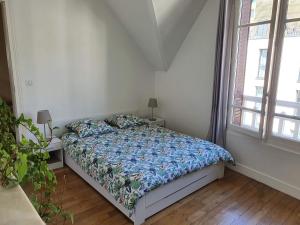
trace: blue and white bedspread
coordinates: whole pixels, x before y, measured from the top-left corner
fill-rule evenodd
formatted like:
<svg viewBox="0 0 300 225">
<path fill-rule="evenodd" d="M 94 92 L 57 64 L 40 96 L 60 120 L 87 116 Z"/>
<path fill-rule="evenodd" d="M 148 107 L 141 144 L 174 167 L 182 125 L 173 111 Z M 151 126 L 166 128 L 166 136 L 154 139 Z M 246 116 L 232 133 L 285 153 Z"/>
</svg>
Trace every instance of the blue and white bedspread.
<svg viewBox="0 0 300 225">
<path fill-rule="evenodd" d="M 113 195 L 115 199 L 131 212 L 135 207 L 137 200 L 148 192 L 181 176 L 219 162 L 224 161 L 233 162 L 233 158 L 229 152 L 222 148 L 207 141 L 174 132 L 165 128 L 144 125 L 137 127 L 125 129 L 119 129 L 115 132 L 99 136 L 92 136 L 84 138 L 80 138 L 74 133 L 66 133 L 62 138 L 65 151 L 85 172 L 98 182 L 108 191 Z"/>
</svg>

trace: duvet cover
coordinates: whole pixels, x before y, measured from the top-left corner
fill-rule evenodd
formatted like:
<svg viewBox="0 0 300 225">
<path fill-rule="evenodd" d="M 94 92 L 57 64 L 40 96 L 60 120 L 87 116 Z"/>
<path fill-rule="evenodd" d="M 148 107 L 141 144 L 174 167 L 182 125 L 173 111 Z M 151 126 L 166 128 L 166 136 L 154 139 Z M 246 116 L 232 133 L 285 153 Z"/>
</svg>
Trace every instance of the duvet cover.
<svg viewBox="0 0 300 225">
<path fill-rule="evenodd" d="M 150 191 L 184 175 L 211 165 L 216 164 L 221 161 L 233 162 L 233 158 L 227 150 L 212 143 L 207 141 L 182 134 L 176 132 L 162 127 L 144 125 L 126 129 L 117 129 L 114 132 L 102 135 L 96 135 L 84 138 L 81 138 L 74 133 L 67 133 L 62 137 L 65 153 L 71 157 L 83 170 L 109 192 L 112 194 L 117 201 L 130 211 L 133 212 L 138 199 Z"/>
</svg>

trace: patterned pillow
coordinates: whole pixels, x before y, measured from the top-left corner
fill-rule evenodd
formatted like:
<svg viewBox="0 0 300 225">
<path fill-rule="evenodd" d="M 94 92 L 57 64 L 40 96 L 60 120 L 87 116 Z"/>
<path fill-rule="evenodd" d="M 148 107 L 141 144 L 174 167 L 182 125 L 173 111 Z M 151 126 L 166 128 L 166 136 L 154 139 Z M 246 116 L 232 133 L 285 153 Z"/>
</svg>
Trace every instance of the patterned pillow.
<svg viewBox="0 0 300 225">
<path fill-rule="evenodd" d="M 73 131 L 78 134 L 79 137 L 82 138 L 94 135 L 99 135 L 109 133 L 114 131 L 115 129 L 103 121 L 97 120 L 92 120 L 88 119 L 90 120 L 84 120 L 76 121 L 72 123 L 66 125 L 67 128 Z"/>
<path fill-rule="evenodd" d="M 64 126 L 68 129 L 71 130 L 71 131 L 76 129 L 76 126 L 77 128 L 80 124 L 85 123 L 89 123 L 93 120 L 89 119 L 84 119 L 82 120 L 77 120 L 66 125 Z"/>
<path fill-rule="evenodd" d="M 115 126 L 121 129 L 123 129 L 127 128 L 141 125 L 145 124 L 145 120 L 134 115 L 130 114 L 115 114 L 105 120 L 105 121 L 111 125 Z"/>
</svg>

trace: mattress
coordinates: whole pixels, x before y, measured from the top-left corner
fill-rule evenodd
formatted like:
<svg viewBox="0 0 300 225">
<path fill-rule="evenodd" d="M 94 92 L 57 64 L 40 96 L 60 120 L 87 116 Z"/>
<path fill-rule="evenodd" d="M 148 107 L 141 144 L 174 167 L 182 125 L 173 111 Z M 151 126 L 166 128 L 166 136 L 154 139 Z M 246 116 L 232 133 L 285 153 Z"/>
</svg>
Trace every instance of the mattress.
<svg viewBox="0 0 300 225">
<path fill-rule="evenodd" d="M 182 134 L 176 132 L 162 127 L 145 125 L 126 129 L 117 129 L 115 132 L 98 136 L 92 136 L 84 138 L 80 138 L 74 133 L 67 133 L 63 135 L 62 140 L 65 153 L 70 157 L 90 176 L 109 192 L 121 204 L 130 211 L 134 210 L 136 204 L 139 199 L 148 192 L 154 189 L 186 174 L 223 161 L 233 162 L 233 158 L 229 152 L 223 148 L 207 141 Z"/>
</svg>

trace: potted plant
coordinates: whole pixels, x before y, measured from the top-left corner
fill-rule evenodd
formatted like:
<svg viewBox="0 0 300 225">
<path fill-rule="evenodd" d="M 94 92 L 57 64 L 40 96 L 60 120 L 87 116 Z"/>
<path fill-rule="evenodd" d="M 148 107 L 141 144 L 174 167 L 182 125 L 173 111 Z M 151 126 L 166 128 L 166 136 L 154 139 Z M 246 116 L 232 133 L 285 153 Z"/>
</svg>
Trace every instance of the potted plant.
<svg viewBox="0 0 300 225">
<path fill-rule="evenodd" d="M 54 172 L 48 168 L 47 161 L 49 157 L 49 153 L 43 150 L 49 145 L 51 140 L 46 140 L 39 130 L 34 124 L 31 119 L 26 118 L 22 113 L 17 119 L 13 114 L 11 109 L 0 97 L 0 184 L 5 188 L 10 188 L 19 184 L 24 185 L 29 183 L 32 187 L 32 192 L 30 198 L 35 208 L 45 223 L 54 223 L 58 218 L 64 222 L 70 219 L 73 224 L 73 216 L 63 210 L 62 206 L 55 202 L 52 195 L 55 193 L 57 182 Z M 18 128 L 22 128 L 33 135 L 34 139 L 30 139 L 23 135 L 18 142 L 16 138 L 16 131 Z"/>
</svg>

